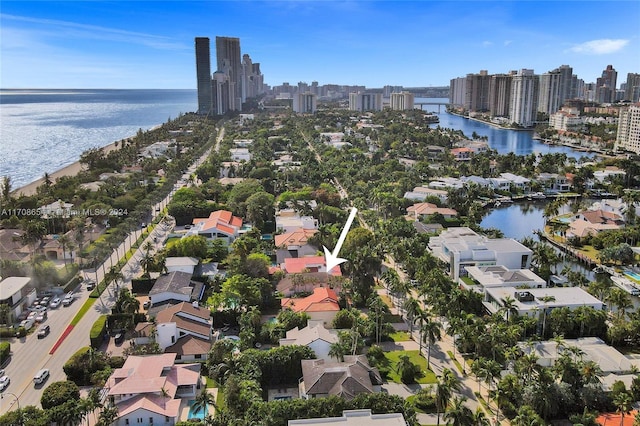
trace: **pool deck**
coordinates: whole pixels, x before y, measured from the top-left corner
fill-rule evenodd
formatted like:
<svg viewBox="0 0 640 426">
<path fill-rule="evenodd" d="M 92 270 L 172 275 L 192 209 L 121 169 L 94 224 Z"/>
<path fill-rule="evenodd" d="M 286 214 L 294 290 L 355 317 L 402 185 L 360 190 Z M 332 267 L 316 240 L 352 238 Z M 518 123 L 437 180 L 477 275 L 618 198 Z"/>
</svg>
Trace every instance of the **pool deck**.
<svg viewBox="0 0 640 426">
<path fill-rule="evenodd" d="M 189 413 L 190 409 L 189 404 L 189 400 L 196 398 L 182 398 L 181 403 L 179 410 L 179 421 L 187 421 L 189 418 Z M 218 388 L 206 388 L 207 392 L 212 395 L 214 400 L 217 400 Z M 208 415 L 215 416 L 215 407 L 211 405 L 208 405 L 207 410 Z"/>
</svg>

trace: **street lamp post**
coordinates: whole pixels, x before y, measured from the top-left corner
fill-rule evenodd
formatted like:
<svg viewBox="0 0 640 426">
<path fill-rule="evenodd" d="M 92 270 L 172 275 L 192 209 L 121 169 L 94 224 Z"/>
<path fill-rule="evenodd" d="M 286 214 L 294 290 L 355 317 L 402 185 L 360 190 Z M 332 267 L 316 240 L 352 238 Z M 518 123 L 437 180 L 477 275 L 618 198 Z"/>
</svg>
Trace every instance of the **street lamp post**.
<svg viewBox="0 0 640 426">
<path fill-rule="evenodd" d="M 17 404 L 17 408 L 19 415 L 18 413 L 19 424 L 22 424 L 22 415 L 18 396 L 12 393 L 8 392 L 5 392 L 0 394 L 0 399 L 4 399 L 5 394 L 6 395 L 10 395 L 14 397 Z"/>
</svg>

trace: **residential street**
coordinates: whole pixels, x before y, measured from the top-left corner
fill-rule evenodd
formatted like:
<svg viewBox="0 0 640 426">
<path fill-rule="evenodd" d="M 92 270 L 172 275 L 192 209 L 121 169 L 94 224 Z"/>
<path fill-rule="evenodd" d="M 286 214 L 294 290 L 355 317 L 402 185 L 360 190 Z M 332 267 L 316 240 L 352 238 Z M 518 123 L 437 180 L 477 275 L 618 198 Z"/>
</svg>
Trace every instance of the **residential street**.
<svg viewBox="0 0 640 426">
<path fill-rule="evenodd" d="M 5 369 L 11 381 L 0 404 L 0 415 L 18 406 L 23 407 L 30 405 L 40 406 L 40 400 L 43 389 L 53 382 L 67 380 L 62 367 L 71 356 L 81 348 L 90 345 L 89 337 L 90 329 L 99 316 L 110 313 L 110 307 L 115 303 L 116 293 L 116 283 L 112 282 L 54 352 L 50 354 L 51 350 L 78 311 L 88 298 L 90 292 L 82 285 L 75 291 L 76 299 L 72 305 L 50 310 L 48 319 L 43 323 L 51 326 L 51 333 L 43 339 L 37 339 L 36 331 L 21 339 L 10 339 L 12 353 L 11 360 Z M 146 242 L 151 242 L 157 250 L 165 239 L 172 227 L 159 224 L 145 239 L 121 271 L 125 279 L 120 284 L 130 288 L 131 279 L 138 276 L 141 271 L 140 260 L 143 256 L 142 248 Z M 94 270 L 79 271 L 83 277 L 93 279 L 99 282 L 104 278 L 104 274 L 131 248 L 129 243 L 140 237 L 141 229 L 131 233 L 131 238 L 125 238 L 122 244 L 116 248 L 105 262 Z M 169 203 L 175 191 L 173 191 L 151 208 L 151 215 L 155 219 Z M 33 376 L 42 368 L 50 369 L 50 376 L 42 386 L 33 386 Z M 209 155 L 210 149 L 193 164 L 182 177 L 186 180 Z M 217 148 L 224 135 L 224 130 L 218 135 Z"/>
</svg>

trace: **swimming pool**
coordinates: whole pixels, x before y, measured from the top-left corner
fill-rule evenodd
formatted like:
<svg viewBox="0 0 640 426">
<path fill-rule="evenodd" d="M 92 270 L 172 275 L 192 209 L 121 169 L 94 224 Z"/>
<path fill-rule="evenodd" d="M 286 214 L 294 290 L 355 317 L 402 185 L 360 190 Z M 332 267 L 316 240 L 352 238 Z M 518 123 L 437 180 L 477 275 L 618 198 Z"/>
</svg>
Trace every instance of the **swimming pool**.
<svg viewBox="0 0 640 426">
<path fill-rule="evenodd" d="M 199 406 L 195 405 L 196 400 L 189 400 L 188 403 L 189 407 L 189 411 L 188 418 L 191 419 L 197 418 L 198 419 L 202 419 L 202 420 L 206 417 L 207 413 L 207 408 L 205 407 L 204 409 Z"/>
</svg>

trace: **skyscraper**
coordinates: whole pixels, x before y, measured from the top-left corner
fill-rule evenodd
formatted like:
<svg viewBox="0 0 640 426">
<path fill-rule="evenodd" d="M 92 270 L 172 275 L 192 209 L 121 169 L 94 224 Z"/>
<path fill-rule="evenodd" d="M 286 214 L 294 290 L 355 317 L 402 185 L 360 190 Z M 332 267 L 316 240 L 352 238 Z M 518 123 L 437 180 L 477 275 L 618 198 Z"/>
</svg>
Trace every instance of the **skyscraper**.
<svg viewBox="0 0 640 426">
<path fill-rule="evenodd" d="M 197 82 L 198 114 L 204 115 L 211 114 L 213 105 L 212 88 L 210 57 L 210 41 L 208 37 L 195 37 L 195 44 L 196 64 Z"/>
<path fill-rule="evenodd" d="M 414 95 L 407 91 L 403 91 L 399 93 L 390 93 L 390 108 L 393 110 L 411 110 L 415 108 Z"/>
<path fill-rule="evenodd" d="M 489 105 L 490 115 L 493 117 L 508 117 L 510 104 L 512 78 L 515 72 L 508 74 L 496 74 L 491 76 L 489 95 Z"/>
<path fill-rule="evenodd" d="M 231 37 L 222 37 L 216 36 L 216 48 L 217 70 L 226 73 L 229 77 L 229 86 L 231 94 L 228 107 L 229 110 L 241 110 L 242 100 L 242 71 L 240 41 L 239 38 Z"/>
<path fill-rule="evenodd" d="M 489 89 L 491 77 L 486 70 L 482 70 L 477 74 L 467 74 L 466 78 L 465 93 L 465 101 L 464 108 L 471 112 L 483 112 L 489 110 Z"/>
<path fill-rule="evenodd" d="M 572 74 L 573 70 L 569 65 L 562 65 L 561 67 L 541 75 L 539 83 L 538 111 L 551 114 L 559 110 L 562 106 L 565 100 L 574 97 Z"/>
<path fill-rule="evenodd" d="M 383 107 L 382 100 L 382 93 L 368 93 L 359 92 L 355 93 L 349 93 L 349 109 L 357 111 L 382 111 Z"/>
<path fill-rule="evenodd" d="M 317 105 L 317 96 L 309 91 L 302 93 L 297 93 L 293 95 L 293 111 L 297 113 L 315 113 Z"/>
<path fill-rule="evenodd" d="M 640 102 L 640 74 L 636 73 L 628 73 L 627 76 L 625 91 L 624 100 L 634 102 Z"/>
<path fill-rule="evenodd" d="M 618 130 L 615 145 L 615 149 L 629 151 L 640 154 L 640 103 L 626 108 L 622 108 L 619 113 Z"/>
<path fill-rule="evenodd" d="M 510 112 L 509 114 L 511 122 L 523 127 L 529 127 L 533 126 L 537 113 L 538 79 L 533 70 L 527 69 L 522 69 L 513 77 L 511 90 L 510 105 Z"/>
<path fill-rule="evenodd" d="M 612 65 L 608 65 L 604 71 L 602 72 L 602 76 L 596 80 L 596 86 L 595 101 L 601 103 L 611 103 L 615 101 L 616 88 L 617 78 L 617 73 Z"/>
</svg>

